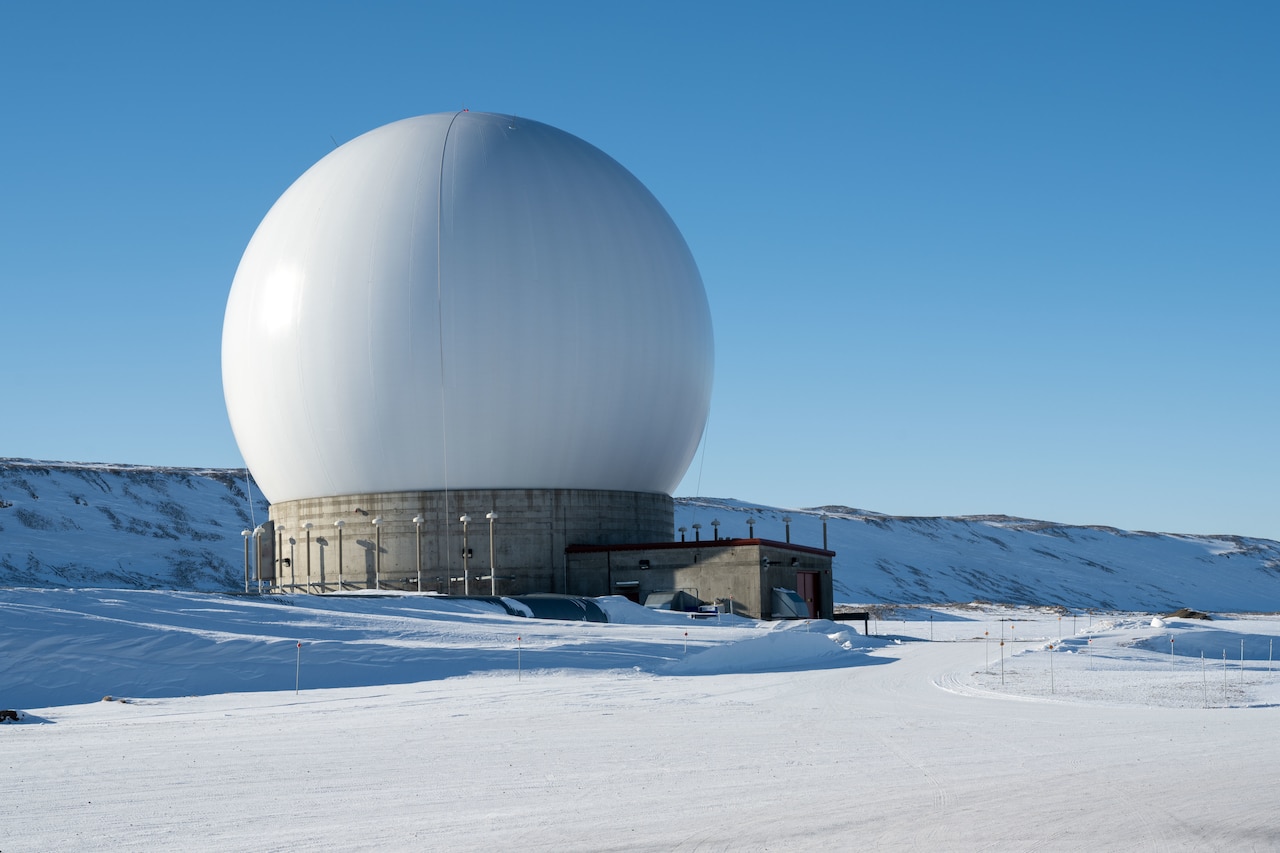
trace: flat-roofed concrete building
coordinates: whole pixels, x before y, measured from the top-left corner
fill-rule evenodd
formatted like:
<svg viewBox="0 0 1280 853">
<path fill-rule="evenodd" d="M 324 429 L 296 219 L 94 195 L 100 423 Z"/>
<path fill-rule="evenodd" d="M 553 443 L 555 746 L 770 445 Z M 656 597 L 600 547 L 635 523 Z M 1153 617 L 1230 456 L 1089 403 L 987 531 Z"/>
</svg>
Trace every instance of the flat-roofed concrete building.
<svg viewBox="0 0 1280 853">
<path fill-rule="evenodd" d="M 581 595 L 617 594 L 644 604 L 654 596 L 679 592 L 673 599 L 717 606 L 723 611 L 764 620 L 794 615 L 775 595 L 775 590 L 792 590 L 804 601 L 810 618 L 833 618 L 832 551 L 790 543 L 753 538 L 615 545 L 572 545 L 566 548 L 567 593 Z"/>
</svg>

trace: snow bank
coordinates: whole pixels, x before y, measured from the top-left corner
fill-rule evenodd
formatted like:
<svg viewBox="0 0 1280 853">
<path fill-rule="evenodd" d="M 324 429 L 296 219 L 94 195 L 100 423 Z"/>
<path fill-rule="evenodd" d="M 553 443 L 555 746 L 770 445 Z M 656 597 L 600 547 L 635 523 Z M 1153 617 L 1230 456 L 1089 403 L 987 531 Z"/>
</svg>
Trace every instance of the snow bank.
<svg viewBox="0 0 1280 853">
<path fill-rule="evenodd" d="M 688 656 L 662 668 L 662 674 L 687 676 L 729 673 L 757 673 L 820 669 L 854 666 L 869 662 L 862 653 L 835 641 L 823 634 L 788 631 L 772 631 L 761 636 L 728 645 L 717 646 Z"/>
</svg>

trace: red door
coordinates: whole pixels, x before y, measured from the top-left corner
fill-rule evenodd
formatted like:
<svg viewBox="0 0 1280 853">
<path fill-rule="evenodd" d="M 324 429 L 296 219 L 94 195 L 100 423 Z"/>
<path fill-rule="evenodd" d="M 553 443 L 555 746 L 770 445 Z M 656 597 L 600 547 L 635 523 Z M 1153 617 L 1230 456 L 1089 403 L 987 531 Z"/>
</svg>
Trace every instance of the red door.
<svg viewBox="0 0 1280 853">
<path fill-rule="evenodd" d="M 801 571 L 796 573 L 797 594 L 807 603 L 810 618 L 818 618 L 818 592 L 819 588 L 818 581 L 818 572 Z"/>
</svg>

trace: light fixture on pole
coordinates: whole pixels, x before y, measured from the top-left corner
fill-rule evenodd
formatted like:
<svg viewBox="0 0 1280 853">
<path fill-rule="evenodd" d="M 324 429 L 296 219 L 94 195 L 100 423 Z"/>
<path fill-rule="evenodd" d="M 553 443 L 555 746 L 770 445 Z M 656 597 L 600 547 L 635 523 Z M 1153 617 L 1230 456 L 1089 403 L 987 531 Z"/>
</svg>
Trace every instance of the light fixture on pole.
<svg viewBox="0 0 1280 853">
<path fill-rule="evenodd" d="M 288 540 L 290 547 L 290 555 L 287 559 L 290 570 L 290 590 L 296 593 L 296 571 L 295 554 L 296 538 L 291 535 Z"/>
<path fill-rule="evenodd" d="M 695 535 L 695 541 L 700 541 L 700 532 L 702 525 L 696 522 L 692 525 Z"/>
<path fill-rule="evenodd" d="M 686 541 L 686 532 L 688 528 L 684 526 L 679 526 L 678 530 L 680 534 L 680 541 L 682 542 Z"/>
<path fill-rule="evenodd" d="M 462 547 L 463 569 L 464 595 L 469 595 L 469 568 L 468 525 L 471 519 L 469 515 L 463 514 L 459 519 L 463 527 L 463 543 Z"/>
<path fill-rule="evenodd" d="M 749 538 L 754 539 L 754 526 L 757 520 L 753 517 L 749 517 L 746 521 L 748 525 L 749 529 Z"/>
<path fill-rule="evenodd" d="M 498 517 L 496 512 L 491 511 L 486 514 L 486 518 L 489 522 L 489 556 L 490 594 L 496 596 L 496 571 L 494 561 L 494 522 Z"/>
<path fill-rule="evenodd" d="M 338 535 L 337 554 L 338 581 L 337 588 L 340 593 L 343 589 L 343 550 L 342 546 L 343 540 L 342 533 L 346 522 L 340 519 L 335 521 L 334 525 L 337 530 Z"/>
<path fill-rule="evenodd" d="M 786 543 L 791 543 L 790 526 L 792 519 L 790 515 L 784 515 L 782 519 L 785 525 L 786 534 L 785 539 Z"/>
<path fill-rule="evenodd" d="M 244 593 L 249 594 L 249 543 L 250 537 L 254 534 L 248 529 L 244 529 L 241 533 L 244 540 Z"/>
<path fill-rule="evenodd" d="M 424 517 L 420 515 L 416 515 L 412 520 L 415 527 L 416 555 L 417 589 L 420 593 L 422 590 L 422 563 L 421 540 L 422 525 L 425 521 Z"/>
<path fill-rule="evenodd" d="M 253 532 L 255 559 L 255 569 L 257 589 L 257 593 L 261 596 L 262 588 L 261 544 L 261 537 L 264 532 L 263 526 L 257 526 Z"/>
<path fill-rule="evenodd" d="M 307 589 L 308 594 L 312 591 L 311 570 L 311 530 L 313 526 L 311 522 L 306 522 L 302 525 L 306 533 L 306 549 L 307 559 L 306 561 Z"/>
<path fill-rule="evenodd" d="M 380 577 L 381 555 L 382 551 L 381 546 L 381 527 L 384 521 L 380 516 L 376 516 L 371 522 L 375 529 L 375 589 L 380 591 Z"/>
<path fill-rule="evenodd" d="M 719 540 L 719 535 L 718 530 L 721 522 L 717 519 L 712 519 L 711 525 L 713 528 L 713 539 L 717 541 Z"/>
</svg>

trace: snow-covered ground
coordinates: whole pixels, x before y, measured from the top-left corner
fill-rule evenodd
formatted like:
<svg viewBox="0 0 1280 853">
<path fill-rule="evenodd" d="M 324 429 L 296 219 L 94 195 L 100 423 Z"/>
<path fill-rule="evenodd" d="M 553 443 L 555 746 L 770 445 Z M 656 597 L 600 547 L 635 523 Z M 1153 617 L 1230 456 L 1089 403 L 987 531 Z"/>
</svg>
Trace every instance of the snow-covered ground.
<svg viewBox="0 0 1280 853">
<path fill-rule="evenodd" d="M 696 621 L 605 598 L 611 624 L 525 620 L 481 603 L 421 597 L 254 598 L 150 590 L 0 590 L 0 706 L 25 710 L 24 723 L 0 727 L 0 850 L 107 849 L 303 849 L 756 850 L 857 848 L 883 850 L 1260 850 L 1280 847 L 1280 823 L 1273 814 L 1280 676 L 1272 662 L 1280 617 L 1256 614 L 1160 620 L 1151 614 L 1077 615 L 1044 609 L 977 607 L 879 609 L 868 638 L 859 623 Z"/>
<path fill-rule="evenodd" d="M 703 497 L 677 501 L 676 525 L 719 521 L 726 536 L 744 536 L 751 516 L 758 536 L 819 546 L 825 531 L 835 559 L 836 601 L 874 613 L 868 637 L 859 622 L 758 623 L 734 617 L 699 621 L 604 598 L 609 624 L 523 619 L 494 604 L 426 596 L 240 596 L 243 529 L 266 513 L 242 472 L 0 460 L 0 708 L 21 711 L 21 722 L 0 726 L 0 851 L 123 849 L 244 850 L 352 849 L 703 850 L 1280 850 L 1272 790 L 1280 758 L 1280 667 L 1274 663 L 1280 611 L 1280 543 L 1227 535 L 1148 534 L 1003 517 L 903 518 L 843 507 L 784 509 Z M 1215 611 L 1213 621 L 1155 617 L 1183 606 Z"/>
</svg>

